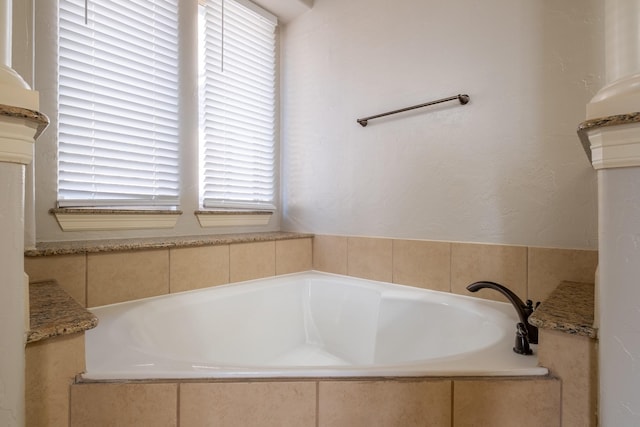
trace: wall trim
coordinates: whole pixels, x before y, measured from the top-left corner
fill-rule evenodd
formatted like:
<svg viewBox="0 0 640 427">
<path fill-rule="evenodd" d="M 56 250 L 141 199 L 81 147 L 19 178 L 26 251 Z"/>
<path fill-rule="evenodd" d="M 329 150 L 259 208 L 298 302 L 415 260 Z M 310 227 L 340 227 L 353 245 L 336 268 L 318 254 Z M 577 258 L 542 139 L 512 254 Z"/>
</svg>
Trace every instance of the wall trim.
<svg viewBox="0 0 640 427">
<path fill-rule="evenodd" d="M 273 214 L 271 211 L 252 211 L 248 212 L 238 211 L 196 211 L 195 213 L 202 228 L 217 227 L 246 226 L 263 226 L 268 224 Z"/>
<path fill-rule="evenodd" d="M 50 211 L 55 217 L 59 225 L 63 231 L 94 231 L 117 230 L 146 229 L 161 229 L 174 228 L 182 212 L 178 211 L 165 212 L 143 211 L 136 211 L 128 212 L 124 211 L 112 212 L 102 212 L 95 210 L 79 211 L 81 210 L 66 211 L 62 209 L 55 209 Z"/>
</svg>

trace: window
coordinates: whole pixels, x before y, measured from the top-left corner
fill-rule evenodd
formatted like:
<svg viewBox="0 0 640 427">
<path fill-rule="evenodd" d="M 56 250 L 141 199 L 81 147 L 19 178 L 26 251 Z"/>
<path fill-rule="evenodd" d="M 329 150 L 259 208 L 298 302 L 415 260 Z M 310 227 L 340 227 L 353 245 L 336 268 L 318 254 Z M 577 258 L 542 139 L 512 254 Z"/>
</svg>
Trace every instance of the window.
<svg viewBox="0 0 640 427">
<path fill-rule="evenodd" d="M 201 203 L 205 207 L 274 209 L 275 65 L 275 18 L 258 9 L 250 3 L 233 0 L 206 0 L 200 10 L 199 34 L 200 82 L 200 127 Z"/>
<path fill-rule="evenodd" d="M 189 2 L 170 0 L 111 0 L 107 1 L 59 0 L 58 35 L 58 203 L 60 207 L 179 206 L 181 200 L 199 200 L 200 206 L 187 207 L 275 209 L 275 18 L 246 0 L 199 0 L 200 8 Z M 179 81 L 190 76 L 181 75 L 185 69 L 195 69 L 197 60 L 200 67 L 199 91 L 200 143 L 180 136 L 197 134 L 196 128 L 187 132 L 179 118 L 184 105 L 194 112 L 198 101 L 181 91 Z M 198 40 L 180 39 L 197 31 L 178 26 L 179 8 L 200 13 Z M 180 67 L 178 47 L 198 45 L 199 55 L 179 55 L 193 61 L 193 66 Z M 185 196 L 192 186 L 181 187 L 182 176 L 198 173 L 199 194 Z M 200 165 L 190 163 L 194 152 L 199 149 Z"/>
<path fill-rule="evenodd" d="M 176 2 L 171 0 L 115 0 L 105 1 L 59 0 L 58 65 L 58 203 L 60 207 L 81 206 L 126 206 L 179 205 L 178 73 L 178 16 Z"/>
</svg>

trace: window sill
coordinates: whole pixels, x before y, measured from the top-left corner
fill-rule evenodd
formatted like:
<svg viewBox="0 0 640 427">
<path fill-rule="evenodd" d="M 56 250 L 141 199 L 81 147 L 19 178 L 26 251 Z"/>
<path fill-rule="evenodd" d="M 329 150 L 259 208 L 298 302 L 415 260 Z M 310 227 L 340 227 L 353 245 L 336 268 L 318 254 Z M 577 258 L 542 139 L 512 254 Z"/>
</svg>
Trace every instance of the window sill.
<svg viewBox="0 0 640 427">
<path fill-rule="evenodd" d="M 174 228 L 182 212 L 177 210 L 139 210 L 117 209 L 66 209 L 51 209 L 49 212 L 55 216 L 58 223 L 63 231 L 98 231 L 121 230 L 144 229 L 163 229 Z"/>
<path fill-rule="evenodd" d="M 248 226 L 263 226 L 268 224 L 273 214 L 273 211 L 222 211 L 196 211 L 195 213 L 202 228 L 219 227 Z"/>
</svg>

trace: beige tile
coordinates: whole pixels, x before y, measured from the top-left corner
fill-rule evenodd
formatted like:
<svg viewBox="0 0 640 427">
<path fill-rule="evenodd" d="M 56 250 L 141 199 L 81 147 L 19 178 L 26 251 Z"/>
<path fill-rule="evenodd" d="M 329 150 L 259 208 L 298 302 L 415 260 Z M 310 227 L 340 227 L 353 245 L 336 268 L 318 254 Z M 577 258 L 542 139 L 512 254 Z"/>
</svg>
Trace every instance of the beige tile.
<svg viewBox="0 0 640 427">
<path fill-rule="evenodd" d="M 556 287 L 562 280 L 593 283 L 598 260 L 598 251 L 546 248 L 528 248 L 528 268 L 529 298 L 535 301 L 543 301 Z"/>
<path fill-rule="evenodd" d="M 313 237 L 313 267 L 315 270 L 345 275 L 347 274 L 347 256 L 348 238 L 343 236 L 317 235 Z"/>
<path fill-rule="evenodd" d="M 179 292 L 224 284 L 229 283 L 229 245 L 223 245 L 221 246 L 208 246 L 189 248 L 180 248 L 170 249 L 169 254 L 170 286 L 170 292 Z"/>
<path fill-rule="evenodd" d="M 297 239 L 276 241 L 276 275 L 312 270 L 312 238 L 306 238 L 304 239 Z"/>
<path fill-rule="evenodd" d="M 348 237 L 347 267 L 348 275 L 363 278 L 388 282 L 392 281 L 392 239 L 360 237 Z"/>
<path fill-rule="evenodd" d="M 561 385 L 559 379 L 524 379 L 454 380 L 453 415 L 453 427 L 560 427 L 560 411 Z"/>
<path fill-rule="evenodd" d="M 451 244 L 446 242 L 437 242 L 410 240 L 393 240 L 393 282 L 396 283 L 429 289 L 450 292 L 450 274 Z"/>
<path fill-rule="evenodd" d="M 66 335 L 33 343 L 27 345 L 25 350 L 26 370 L 26 426 L 67 427 L 69 418 L 69 389 L 74 380 L 74 376 L 85 371 L 84 348 L 84 333 Z"/>
<path fill-rule="evenodd" d="M 204 383 L 184 383 L 180 385 L 180 427 L 214 426 L 219 427 L 314 427 L 316 411 L 316 386 L 314 381 L 306 382 Z"/>
<path fill-rule="evenodd" d="M 275 276 L 275 241 L 260 242 L 237 244 L 230 245 L 230 282 L 236 282 L 272 276 Z"/>
<path fill-rule="evenodd" d="M 558 331 L 546 330 L 540 330 L 538 353 L 540 365 L 549 369 L 551 373 L 562 380 L 562 426 L 596 427 L 597 422 L 596 408 L 597 396 L 597 356 L 596 341 L 587 337 L 577 336 Z"/>
<path fill-rule="evenodd" d="M 322 427 L 409 427 L 413 426 L 446 427 L 451 426 L 451 382 L 443 380 L 387 380 L 385 381 L 320 381 L 319 389 L 318 425 Z"/>
<path fill-rule="evenodd" d="M 514 292 L 524 301 L 527 297 L 527 248 L 517 246 L 452 243 L 451 291 L 454 293 L 505 302 L 506 298 L 497 292 L 487 289 L 483 289 L 474 294 L 465 289 L 470 284 L 477 281 L 492 281 L 502 284 Z"/>
<path fill-rule="evenodd" d="M 150 384 L 146 383 L 95 383 L 93 384 L 76 384 L 71 387 L 71 427 L 104 426 L 132 427 L 137 426 L 172 427 L 177 426 L 177 384 L 161 383 Z"/>
<path fill-rule="evenodd" d="M 25 271 L 29 276 L 30 281 L 37 281 L 53 279 L 81 305 L 86 307 L 86 255 L 66 255 L 39 257 L 25 257 Z"/>
<path fill-rule="evenodd" d="M 164 294 L 169 293 L 169 249 L 159 250 L 91 254 L 87 255 L 87 305 L 91 307 Z"/>
</svg>

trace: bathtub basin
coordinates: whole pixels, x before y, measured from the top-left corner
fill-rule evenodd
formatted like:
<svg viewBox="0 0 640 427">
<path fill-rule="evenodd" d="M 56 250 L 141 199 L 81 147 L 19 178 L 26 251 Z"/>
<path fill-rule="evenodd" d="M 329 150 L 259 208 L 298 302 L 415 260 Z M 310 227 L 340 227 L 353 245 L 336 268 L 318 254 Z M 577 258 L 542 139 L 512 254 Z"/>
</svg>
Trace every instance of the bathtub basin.
<svg viewBox="0 0 640 427">
<path fill-rule="evenodd" d="M 305 272 L 104 306 L 90 309 L 99 319 L 98 327 L 86 332 L 86 379 L 209 378 L 417 376 L 497 376 L 546 375 L 548 370 L 537 366 L 536 345 L 532 356 L 517 355 L 512 351 L 517 317 L 510 304 L 374 281 L 317 272 Z"/>
</svg>

